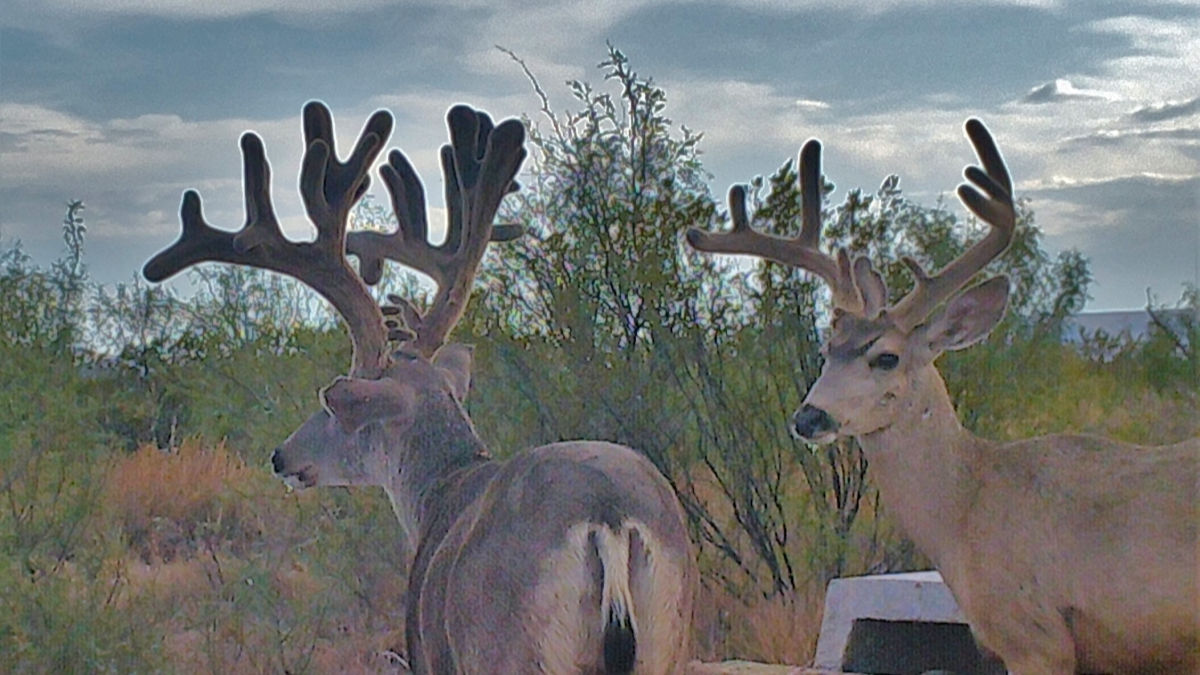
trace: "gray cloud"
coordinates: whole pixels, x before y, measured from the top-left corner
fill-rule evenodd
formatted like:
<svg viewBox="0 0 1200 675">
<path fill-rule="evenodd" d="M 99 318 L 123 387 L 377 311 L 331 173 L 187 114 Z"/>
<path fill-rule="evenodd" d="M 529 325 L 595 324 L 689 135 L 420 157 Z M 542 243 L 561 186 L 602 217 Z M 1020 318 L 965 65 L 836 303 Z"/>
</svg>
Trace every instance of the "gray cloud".
<svg viewBox="0 0 1200 675">
<path fill-rule="evenodd" d="M 658 66 L 660 75 L 674 79 L 729 78 L 755 82 L 780 82 L 783 96 L 826 101 L 844 114 L 925 106 L 931 99 L 963 101 L 965 106 L 989 107 L 1013 100 L 1030 84 L 1063 72 L 1092 77 L 1103 76 L 1103 62 L 1127 52 L 1132 38 L 1119 32 L 1090 30 L 1090 23 L 1109 12 L 1086 3 L 1071 3 L 1053 8 L 1001 3 L 932 3 L 916 6 L 886 3 L 870 14 L 834 3 L 787 10 L 769 6 L 736 7 L 711 1 L 705 4 L 650 4 L 630 13 L 613 27 L 612 33 Z"/>
<path fill-rule="evenodd" d="M 1129 118 L 1138 122 L 1156 122 L 1192 116 L 1200 113 L 1200 95 L 1189 100 L 1178 102 L 1165 102 L 1138 108 L 1129 114 Z"/>
<path fill-rule="evenodd" d="M 195 19 L 172 16 L 122 16 L 97 18 L 94 23 L 65 39 L 31 29 L 0 28 L 0 41 L 4 46 L 4 102 L 46 105 L 92 121 L 152 114 L 177 114 L 191 120 L 221 119 L 232 114 L 251 117 L 281 117 L 299 110 L 306 99 L 319 98 L 339 108 L 380 94 L 413 92 L 441 88 L 452 82 L 464 88 L 486 89 L 490 77 L 463 68 L 461 61 L 470 34 L 462 28 L 479 25 L 491 10 L 449 7 L 425 8 L 398 3 L 386 7 L 331 14 L 318 21 L 301 21 L 275 14 Z"/>
<path fill-rule="evenodd" d="M 1147 288 L 1162 300 L 1173 300 L 1179 296 L 1183 282 L 1196 282 L 1200 260 L 1200 176 L 1160 176 L 1144 174 L 1027 190 L 1040 223 L 1046 224 L 1046 243 L 1056 249 L 1077 248 L 1088 257 L 1097 282 L 1092 295 L 1105 297 L 1105 307 L 1137 308 L 1145 305 Z"/>
<path fill-rule="evenodd" d="M 1158 128 L 1104 129 L 1081 135 L 1067 137 L 1062 140 L 1064 146 L 1110 146 L 1133 141 L 1137 142 L 1150 140 L 1173 141 L 1181 141 L 1187 143 L 1193 143 L 1200 142 L 1200 126 L 1194 127 Z"/>
<path fill-rule="evenodd" d="M 1144 213 L 1174 212 L 1180 214 L 1175 221 L 1181 223 L 1187 221 L 1195 223 L 1200 219 L 1200 213 L 1190 212 L 1196 205 L 1195 199 L 1200 192 L 1200 176 L 1169 176 L 1144 173 L 1089 181 L 1063 181 L 1057 184 L 1027 188 L 1026 192 L 1032 196 L 1072 203 L 1092 209 L 1126 213 L 1135 216 Z"/>
</svg>

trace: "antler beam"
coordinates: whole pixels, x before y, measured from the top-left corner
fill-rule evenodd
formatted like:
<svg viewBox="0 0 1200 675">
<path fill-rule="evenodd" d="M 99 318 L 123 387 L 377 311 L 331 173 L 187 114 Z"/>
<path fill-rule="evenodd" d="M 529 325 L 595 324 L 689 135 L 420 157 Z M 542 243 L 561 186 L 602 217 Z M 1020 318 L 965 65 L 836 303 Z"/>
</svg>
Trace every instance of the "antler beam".
<svg viewBox="0 0 1200 675">
<path fill-rule="evenodd" d="M 693 227 L 687 231 L 687 239 L 694 248 L 705 252 L 753 255 L 808 270 L 820 276 L 830 287 L 835 308 L 860 315 L 875 316 L 885 308 L 887 293 L 881 277 L 865 257 L 860 256 L 852 262 L 845 248 L 839 248 L 833 257 L 818 250 L 821 227 L 820 143 L 811 139 L 801 149 L 799 173 L 803 203 L 801 233 L 792 239 L 754 231 L 750 226 L 746 208 L 746 188 L 739 184 L 730 189 L 729 197 L 732 231 L 712 234 Z M 916 288 L 886 312 L 898 325 L 909 331 L 922 321 L 939 304 L 955 293 L 976 273 L 1004 251 L 1011 241 L 1015 228 L 1016 218 L 1011 179 L 996 144 L 983 123 L 976 119 L 969 119 L 964 127 L 982 166 L 968 166 L 964 172 L 967 182 L 959 186 L 957 193 L 961 201 L 978 217 L 991 225 L 990 233 L 935 276 L 929 276 L 914 259 L 905 257 L 903 261 L 916 276 Z"/>
<path fill-rule="evenodd" d="M 910 330 L 922 322 L 941 302 L 945 301 L 1009 246 L 1015 232 L 1016 218 L 1012 182 L 1005 163 L 990 133 L 980 120 L 971 117 L 965 124 L 965 131 L 982 166 L 969 166 L 964 169 L 964 176 L 968 182 L 960 185 L 957 190 L 958 197 L 969 210 L 992 227 L 987 235 L 934 276 L 929 276 L 915 260 L 909 257 L 902 258 L 916 279 L 916 286 L 888 312 L 896 324 L 906 330 Z"/>
<path fill-rule="evenodd" d="M 787 238 L 755 231 L 750 227 L 746 204 L 746 187 L 739 184 L 730 188 L 728 200 L 733 226 L 731 232 L 713 233 L 694 228 L 688 229 L 687 240 L 696 249 L 704 252 L 753 255 L 810 271 L 822 278 L 832 290 L 834 306 L 853 311 L 862 310 L 862 301 L 852 279 L 852 265 L 845 250 L 838 250 L 836 257 L 822 253 L 818 247 L 822 226 L 821 206 L 822 195 L 820 159 L 821 147 L 819 140 L 810 139 L 802 148 L 799 158 L 799 177 L 802 201 L 802 220 L 801 231 L 795 238 Z"/>
<path fill-rule="evenodd" d="M 270 195 L 270 168 L 260 136 L 248 131 L 242 138 L 246 224 L 236 233 L 213 228 L 203 217 L 200 195 L 192 189 L 185 192 L 181 207 L 182 234 L 177 241 L 147 262 L 142 272 L 149 281 L 162 281 L 195 264 L 208 261 L 234 263 L 276 271 L 299 279 L 327 299 L 340 313 L 348 325 L 354 348 L 352 374 L 369 377 L 381 372 L 388 362 L 387 338 L 379 308 L 345 257 L 348 213 L 369 186 L 368 171 L 392 131 L 393 119 L 386 111 L 376 111 L 367 122 L 349 159 L 343 163 L 336 158 L 331 112 L 321 102 L 312 101 L 303 110 L 305 149 L 300 177 L 300 188 L 306 212 L 318 231 L 314 242 L 292 242 L 283 235 Z"/>
<path fill-rule="evenodd" d="M 395 149 L 379 172 L 390 193 L 399 228 L 394 233 L 354 232 L 349 235 L 348 252 L 359 257 L 364 280 L 371 284 L 378 282 L 385 257 L 425 273 L 436 282 L 438 290 L 428 312 L 423 317 L 410 306 L 403 313 L 406 330 L 393 330 L 393 335 L 412 334 L 410 349 L 429 358 L 435 353 L 464 312 L 478 266 L 489 241 L 505 241 L 521 235 L 520 226 L 492 224 L 503 196 L 519 188 L 513 179 L 525 157 L 523 124 L 517 120 L 506 120 L 496 127 L 487 114 L 462 105 L 453 107 L 446 116 L 452 142 L 440 149 L 449 222 L 446 239 L 441 245 L 429 244 L 424 189 L 414 169 L 403 153 Z"/>
</svg>

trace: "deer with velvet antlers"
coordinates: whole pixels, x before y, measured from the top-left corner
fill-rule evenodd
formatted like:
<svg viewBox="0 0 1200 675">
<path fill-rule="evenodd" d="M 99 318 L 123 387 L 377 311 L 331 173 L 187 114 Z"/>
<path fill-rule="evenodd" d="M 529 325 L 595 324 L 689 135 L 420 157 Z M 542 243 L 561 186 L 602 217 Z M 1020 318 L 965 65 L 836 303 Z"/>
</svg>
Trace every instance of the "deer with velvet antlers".
<svg viewBox="0 0 1200 675">
<path fill-rule="evenodd" d="M 347 231 L 349 212 L 368 187 L 368 171 L 392 131 L 392 115 L 379 110 L 369 120 L 345 163 L 335 155 L 332 117 L 324 105 L 312 101 L 303 113 L 305 149 L 300 176 L 302 202 L 318 233 L 312 243 L 286 240 L 271 205 L 269 167 L 260 137 L 248 131 L 242 138 L 246 224 L 238 233 L 215 229 L 204 221 L 197 192 L 184 193 L 181 239 L 146 263 L 144 274 L 150 281 L 161 281 L 198 262 L 215 261 L 264 268 L 296 277 L 326 298 L 346 321 L 353 344 L 352 368 L 320 392 L 321 409 L 284 441 L 271 457 L 275 472 L 294 486 L 371 485 L 383 487 L 415 551 L 410 559 L 406 630 L 410 665 L 417 673 L 672 673 L 687 663 L 695 570 L 683 513 L 668 483 L 643 456 L 626 447 L 591 440 L 557 443 L 529 450 L 503 462 L 490 459 L 463 407 L 470 381 L 471 349 L 446 339 L 465 309 L 487 243 L 518 237 L 520 227 L 492 224 L 525 156 L 523 124 L 513 119 L 494 126 L 487 114 L 459 105 L 447 114 L 451 142 L 441 150 L 449 231 L 442 245 L 428 243 L 424 187 L 403 153 L 394 149 L 380 171 L 399 224 L 394 233 Z M 385 258 L 419 270 L 433 279 L 438 289 L 426 313 L 393 296 L 394 305 L 378 306 L 365 285 L 379 282 Z M 360 273 L 351 266 L 346 254 L 358 257 Z"/>
<path fill-rule="evenodd" d="M 719 234 L 690 229 L 687 240 L 700 251 L 754 255 L 813 272 L 829 285 L 834 309 L 823 369 L 791 423 L 795 436 L 814 443 L 854 435 L 863 448 L 882 496 L 915 544 L 932 560 L 952 590 L 979 641 L 1001 658 L 1014 675 L 1094 673 L 1200 673 L 1200 549 L 1200 438 L 1162 447 L 1144 447 L 1088 435 L 1054 435 L 1002 443 L 977 438 L 962 427 L 934 362 L 941 352 L 964 348 L 984 338 L 1002 318 L 1010 288 L 1006 277 L 993 277 L 959 293 L 972 278 L 1009 246 L 1016 224 L 1011 178 L 992 137 L 979 120 L 968 120 L 965 130 L 983 167 L 968 166 L 957 196 L 990 229 L 987 235 L 934 276 L 912 259 L 903 260 L 917 280 L 913 291 L 891 306 L 882 277 L 864 256 L 852 260 L 844 248 L 831 255 L 820 251 L 821 211 L 820 144 L 812 139 L 802 147 L 799 170 L 803 203 L 801 232 L 792 239 L 752 231 L 741 185 L 729 192 L 733 231 Z"/>
</svg>

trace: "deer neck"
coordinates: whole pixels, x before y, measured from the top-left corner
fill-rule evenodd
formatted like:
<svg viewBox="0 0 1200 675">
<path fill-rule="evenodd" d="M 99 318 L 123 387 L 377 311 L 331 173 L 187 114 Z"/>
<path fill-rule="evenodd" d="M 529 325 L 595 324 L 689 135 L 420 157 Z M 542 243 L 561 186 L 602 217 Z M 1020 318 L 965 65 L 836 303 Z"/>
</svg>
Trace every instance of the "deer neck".
<svg viewBox="0 0 1200 675">
<path fill-rule="evenodd" d="M 962 539 L 971 494 L 974 490 L 972 465 L 980 441 L 963 428 L 957 417 L 944 383 L 936 368 L 931 363 L 917 373 L 906 405 L 893 424 L 859 438 L 884 502 L 916 545 L 940 567 L 949 562 Z"/>
<path fill-rule="evenodd" d="M 462 406 L 448 397 L 430 396 L 423 407 L 423 412 L 405 434 L 398 456 L 398 464 L 389 468 L 389 479 L 383 486 L 410 543 L 410 548 L 418 541 L 426 521 L 436 506 L 429 503 L 431 495 L 454 475 L 465 468 L 488 460 L 487 448 L 476 433 L 470 420 Z"/>
</svg>

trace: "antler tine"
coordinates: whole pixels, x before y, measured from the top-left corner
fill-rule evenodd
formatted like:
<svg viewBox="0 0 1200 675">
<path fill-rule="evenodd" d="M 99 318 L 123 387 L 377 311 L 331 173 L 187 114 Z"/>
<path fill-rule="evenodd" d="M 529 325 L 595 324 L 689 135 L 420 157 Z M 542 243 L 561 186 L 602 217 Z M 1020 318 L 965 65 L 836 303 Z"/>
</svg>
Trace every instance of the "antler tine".
<svg viewBox="0 0 1200 675">
<path fill-rule="evenodd" d="M 180 212 L 182 227 L 180 238 L 145 264 L 143 274 L 149 280 L 158 283 L 201 261 L 224 262 L 272 270 L 295 277 L 322 295 L 338 310 L 348 325 L 354 349 L 352 374 L 371 377 L 386 367 L 389 358 L 382 314 L 344 255 L 346 223 L 350 209 L 365 191 L 368 181 L 367 172 L 392 130 L 392 117 L 385 111 L 378 111 L 368 120 L 348 161 L 338 162 L 334 148 L 332 118 L 326 106 L 314 101 L 306 105 L 303 113 L 306 144 L 299 185 L 308 216 L 318 230 L 315 242 L 292 242 L 284 236 L 273 207 L 270 191 L 270 168 L 260 136 L 248 131 L 242 138 L 246 224 L 237 232 L 219 230 L 206 223 L 199 194 L 191 189 L 184 194 Z"/>
<path fill-rule="evenodd" d="M 390 193 L 399 228 L 394 233 L 352 232 L 348 238 L 348 251 L 359 257 L 364 280 L 371 284 L 378 282 L 385 257 L 429 275 L 439 287 L 429 310 L 423 317 L 410 308 L 392 313 L 401 315 L 407 328 L 392 327 L 393 337 L 413 336 L 408 348 L 427 357 L 434 355 L 465 310 L 474 276 L 489 241 L 509 241 L 524 232 L 516 225 L 492 225 L 502 197 L 518 188 L 514 178 L 527 153 L 524 148 L 524 126 L 517 120 L 507 120 L 496 126 L 487 114 L 459 104 L 451 109 L 447 116 L 451 142 L 440 150 L 448 215 L 446 240 L 440 245 L 429 244 L 424 189 L 412 165 L 400 150 L 393 151 L 379 172 Z"/>
<path fill-rule="evenodd" d="M 823 226 L 822 217 L 822 191 L 823 185 L 821 167 L 821 143 L 815 139 L 811 139 L 802 146 L 799 156 L 798 179 L 801 188 L 802 210 L 801 233 L 795 238 L 802 246 L 815 250 L 819 247 L 821 231 Z"/>
<path fill-rule="evenodd" d="M 916 278 L 916 286 L 889 311 L 898 326 L 910 330 L 921 323 L 935 308 L 962 287 L 978 272 L 1007 249 L 1015 233 L 1016 219 L 1012 182 L 1005 162 L 985 124 L 972 117 L 965 124 L 965 131 L 982 166 L 966 166 L 964 176 L 968 182 L 960 185 L 957 190 L 958 197 L 975 215 L 992 227 L 987 235 L 934 276 L 929 276 L 913 258 L 905 257 L 903 261 Z"/>
<path fill-rule="evenodd" d="M 807 270 L 816 274 L 827 283 L 832 291 L 834 306 L 849 311 L 861 311 L 862 301 L 853 283 L 851 265 L 844 250 L 839 250 L 837 258 L 820 252 L 818 246 L 822 227 L 821 196 L 820 142 L 811 138 L 802 148 L 799 160 L 799 179 L 803 203 L 801 232 L 793 239 L 755 231 L 750 226 L 746 206 L 746 186 L 737 184 L 730 188 L 728 200 L 733 227 L 729 232 L 719 233 L 708 232 L 692 227 L 687 232 L 687 240 L 691 246 L 703 252 L 753 255 Z"/>
</svg>

